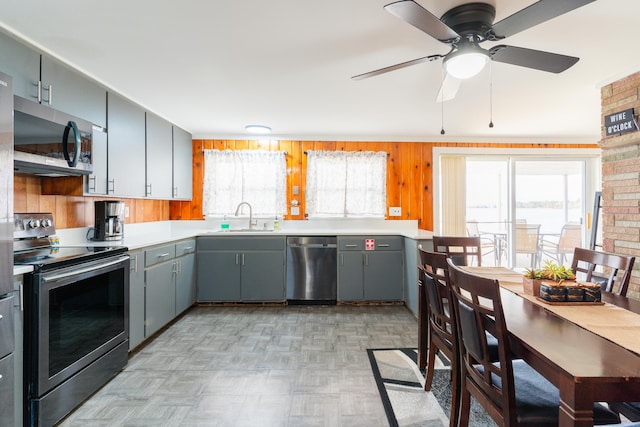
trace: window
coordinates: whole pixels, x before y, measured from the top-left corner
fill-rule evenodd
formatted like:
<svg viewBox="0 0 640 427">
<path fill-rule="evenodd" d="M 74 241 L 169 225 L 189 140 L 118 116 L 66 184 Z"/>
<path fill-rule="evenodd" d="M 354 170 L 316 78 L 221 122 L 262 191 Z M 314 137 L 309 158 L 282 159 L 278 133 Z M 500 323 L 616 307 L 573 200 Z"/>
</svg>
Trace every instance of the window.
<svg viewBox="0 0 640 427">
<path fill-rule="evenodd" d="M 383 152 L 309 151 L 307 161 L 306 194 L 306 207 L 309 217 L 375 217 L 384 218 L 386 209 L 386 175 L 387 153 Z"/>
<path fill-rule="evenodd" d="M 225 150 L 204 150 L 203 213 L 207 216 L 221 216 L 233 214 L 239 203 L 244 201 L 251 204 L 254 216 L 283 216 L 286 212 L 286 167 L 285 152 L 280 152 L 253 150 L 241 150 L 237 151 Z"/>
</svg>

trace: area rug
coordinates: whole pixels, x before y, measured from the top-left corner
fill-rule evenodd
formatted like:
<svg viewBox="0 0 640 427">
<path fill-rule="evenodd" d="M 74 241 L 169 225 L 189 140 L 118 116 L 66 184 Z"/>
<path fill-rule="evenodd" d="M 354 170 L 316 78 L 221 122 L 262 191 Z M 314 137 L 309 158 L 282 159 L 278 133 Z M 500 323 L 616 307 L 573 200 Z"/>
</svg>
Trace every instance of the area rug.
<svg viewBox="0 0 640 427">
<path fill-rule="evenodd" d="M 390 427 L 439 427 L 448 426 L 451 401 L 450 362 L 439 354 L 436 358 L 436 364 L 431 392 L 424 392 L 424 373 L 417 368 L 417 350 L 408 348 L 387 349 L 367 349 L 372 369 L 385 410 Z M 483 427 L 496 426 L 480 405 L 473 401 L 472 405 L 469 425 L 475 427 Z"/>
</svg>

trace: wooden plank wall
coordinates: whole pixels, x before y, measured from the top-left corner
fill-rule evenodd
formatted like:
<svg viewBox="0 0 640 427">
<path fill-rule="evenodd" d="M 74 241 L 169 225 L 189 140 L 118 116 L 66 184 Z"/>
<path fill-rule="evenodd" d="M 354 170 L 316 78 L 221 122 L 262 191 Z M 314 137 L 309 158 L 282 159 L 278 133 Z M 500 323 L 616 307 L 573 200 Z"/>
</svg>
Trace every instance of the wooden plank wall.
<svg viewBox="0 0 640 427">
<path fill-rule="evenodd" d="M 202 219 L 202 187 L 204 168 L 203 149 L 258 150 L 287 151 L 287 203 L 289 207 L 294 199 L 299 202 L 300 215 L 294 216 L 288 215 L 284 219 L 295 220 L 305 220 L 305 191 L 306 157 L 303 152 L 310 150 L 379 151 L 388 152 L 387 185 L 387 207 L 398 206 L 402 208 L 402 216 L 387 219 L 405 219 L 418 220 L 419 228 L 433 230 L 432 149 L 437 146 L 488 148 L 598 148 L 597 144 L 508 144 L 486 143 L 441 143 L 419 142 L 361 142 L 272 140 L 268 141 L 248 140 L 193 140 L 193 199 L 189 202 L 170 201 L 170 219 Z M 293 186 L 298 186 L 300 190 L 298 195 L 293 194 Z"/>
<path fill-rule="evenodd" d="M 125 224 L 167 220 L 169 219 L 169 201 L 161 200 L 133 199 L 125 199 L 109 197 L 96 197 L 43 194 L 42 186 L 43 179 L 36 176 L 18 174 L 14 175 L 14 212 L 53 212 L 55 225 L 58 229 L 94 226 L 94 201 L 101 200 L 123 200 L 129 209 L 129 217 L 125 218 Z"/>
</svg>

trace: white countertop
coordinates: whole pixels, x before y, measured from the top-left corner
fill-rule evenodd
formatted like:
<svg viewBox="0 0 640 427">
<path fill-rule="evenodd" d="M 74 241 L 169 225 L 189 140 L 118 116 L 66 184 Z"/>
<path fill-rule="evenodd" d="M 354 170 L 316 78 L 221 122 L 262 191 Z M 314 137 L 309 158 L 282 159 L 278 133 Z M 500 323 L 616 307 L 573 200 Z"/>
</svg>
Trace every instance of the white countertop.
<svg viewBox="0 0 640 427">
<path fill-rule="evenodd" d="M 132 250 L 200 236 L 269 236 L 358 235 L 396 235 L 418 240 L 431 240 L 433 232 L 417 228 L 417 221 L 411 220 L 320 220 L 298 221 L 281 221 L 281 228 L 277 230 L 236 231 L 240 228 L 247 225 L 247 219 L 235 219 L 231 222 L 231 231 L 220 231 L 221 220 L 208 219 L 199 221 L 164 221 L 133 224 L 125 224 L 125 236 L 123 240 L 102 242 L 87 240 L 87 234 L 89 227 L 57 230 L 61 246 L 125 246 Z M 14 275 L 23 274 L 32 271 L 31 266 L 14 266 Z M 273 226 L 267 220 L 264 224 L 259 220 L 258 224 Z"/>
</svg>

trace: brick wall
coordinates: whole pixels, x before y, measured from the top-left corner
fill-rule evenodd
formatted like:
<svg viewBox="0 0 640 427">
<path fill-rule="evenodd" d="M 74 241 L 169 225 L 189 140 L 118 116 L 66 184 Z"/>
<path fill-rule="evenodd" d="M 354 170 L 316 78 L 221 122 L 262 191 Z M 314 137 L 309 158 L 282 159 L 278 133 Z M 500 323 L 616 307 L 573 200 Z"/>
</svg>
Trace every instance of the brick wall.
<svg viewBox="0 0 640 427">
<path fill-rule="evenodd" d="M 602 149 L 602 218 L 603 250 L 637 257 L 627 296 L 640 300 L 640 131 L 635 131 L 622 135 L 605 137 L 604 116 L 634 107 L 634 116 L 640 112 L 640 72 L 638 72 L 605 86 L 601 90 L 602 116 L 602 138 L 599 144 Z"/>
</svg>

